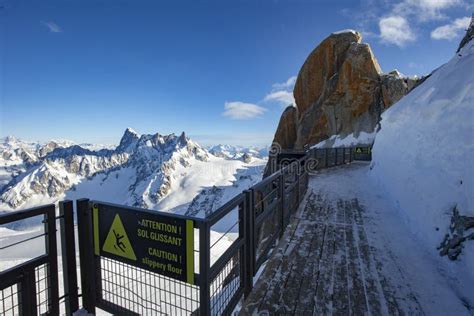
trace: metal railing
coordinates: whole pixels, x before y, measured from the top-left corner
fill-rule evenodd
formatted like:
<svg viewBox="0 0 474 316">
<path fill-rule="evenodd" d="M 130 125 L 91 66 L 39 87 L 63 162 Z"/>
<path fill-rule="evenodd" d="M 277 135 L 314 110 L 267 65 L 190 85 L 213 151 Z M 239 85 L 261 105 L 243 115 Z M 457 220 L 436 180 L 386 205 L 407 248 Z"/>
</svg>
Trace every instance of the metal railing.
<svg viewBox="0 0 474 316">
<path fill-rule="evenodd" d="M 0 272 L 0 314 L 5 315 L 9 314 L 14 315 L 32 315 L 48 313 L 54 315 L 59 314 L 58 300 L 58 285 L 56 236 L 55 209 L 54 205 L 47 205 L 41 207 L 0 215 L 0 225 L 12 225 L 21 221 L 41 216 L 44 224 L 43 232 L 34 233 L 34 235 L 25 239 L 1 245 L 0 251 L 5 252 L 12 248 L 19 247 L 23 244 L 40 238 L 44 240 L 44 254 L 31 259 L 19 259 L 19 261 L 24 261 Z"/>
<path fill-rule="evenodd" d="M 74 227 L 72 201 L 59 202 L 59 217 L 55 216 L 55 205 L 48 205 L 0 215 L 0 225 L 4 228 L 15 227 L 26 221 L 43 223 L 41 231 L 34 231 L 25 235 L 20 235 L 9 238 L 3 238 L 0 247 L 0 256 L 4 259 L 10 258 L 2 263 L 10 261 L 10 266 L 0 272 L 0 315 L 59 315 L 60 311 L 69 315 L 79 309 L 78 298 L 78 291 L 74 237 Z M 58 252 L 56 230 L 57 224 L 55 220 L 59 220 L 62 255 L 62 267 L 64 287 L 64 293 L 60 298 L 59 293 Z M 16 254 L 22 247 L 27 247 L 32 256 L 17 258 Z M 35 256 L 37 252 L 42 253 Z"/>
<path fill-rule="evenodd" d="M 255 276 L 270 255 L 304 198 L 308 188 L 309 176 L 319 170 L 348 163 L 357 160 L 370 160 L 370 149 L 360 152 L 354 148 L 339 148 L 335 149 L 314 149 L 301 153 L 286 153 L 269 161 L 274 164 L 272 174 L 247 190 L 237 195 L 206 218 L 185 217 L 192 221 L 197 242 L 194 246 L 194 284 L 188 283 L 137 267 L 117 259 L 102 256 L 94 251 L 94 230 L 93 205 L 112 206 L 106 203 L 82 199 L 76 201 L 82 294 L 78 294 L 74 240 L 73 206 L 71 201 L 60 202 L 61 238 L 64 292 L 61 299 L 58 294 L 58 277 L 56 235 L 56 230 L 54 205 L 0 215 L 0 225 L 43 214 L 45 219 L 46 254 L 18 265 L 8 270 L 0 272 L 0 313 L 26 315 L 46 312 L 55 316 L 59 311 L 59 301 L 64 298 L 66 315 L 70 315 L 79 308 L 78 297 L 82 295 L 82 307 L 93 314 L 96 307 L 111 313 L 123 315 L 158 314 L 177 315 L 185 314 L 202 315 L 230 315 L 240 300 L 251 292 Z M 136 211 L 151 214 L 149 210 L 130 208 Z M 170 217 L 183 218 L 183 216 L 166 213 Z M 37 286 L 39 282 L 45 282 L 46 287 Z M 37 272 L 40 266 L 44 269 L 44 273 Z M 47 306 L 45 311 L 38 306 Z M 164 214 L 152 210 L 156 214 Z"/>
<path fill-rule="evenodd" d="M 239 300 L 250 293 L 253 287 L 253 279 L 268 257 L 291 220 L 291 216 L 295 214 L 304 198 L 308 188 L 309 176 L 316 173 L 320 170 L 349 163 L 358 160 L 366 161 L 371 160 L 370 147 L 365 147 L 364 152 L 359 152 L 356 146 L 346 148 L 334 148 L 312 149 L 303 153 L 285 153 L 278 157 L 273 157 L 274 166 L 270 166 L 275 172 L 263 180 L 237 196 L 217 210 L 209 217 L 204 220 L 204 237 L 200 239 L 200 244 L 204 244 L 204 249 L 208 249 L 208 235 L 212 226 L 220 219 L 238 209 L 239 236 L 219 258 L 209 271 L 205 271 L 203 275 L 204 280 L 215 280 L 218 271 L 230 271 L 225 269 L 231 264 L 234 268 L 234 273 L 227 272 L 227 281 L 218 284 L 238 284 L 230 290 L 224 286 L 214 287 L 209 296 L 203 295 L 200 307 L 203 315 L 229 315 L 234 309 Z M 208 283 L 202 283 L 201 288 L 201 293 L 207 289 Z M 219 299 L 221 294 L 225 293 L 225 300 Z M 209 257 L 207 251 L 204 256 Z M 214 290 L 220 287 L 220 291 Z"/>
</svg>

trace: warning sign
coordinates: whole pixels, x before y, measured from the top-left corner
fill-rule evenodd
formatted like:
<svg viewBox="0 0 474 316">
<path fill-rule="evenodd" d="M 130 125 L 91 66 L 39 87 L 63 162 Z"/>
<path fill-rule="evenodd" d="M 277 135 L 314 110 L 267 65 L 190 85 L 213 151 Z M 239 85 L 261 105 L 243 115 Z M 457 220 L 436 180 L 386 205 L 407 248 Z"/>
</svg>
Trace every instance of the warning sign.
<svg viewBox="0 0 474 316">
<path fill-rule="evenodd" d="M 94 235 L 94 250 L 96 255 L 112 258 L 141 268 L 189 283 L 194 284 L 194 222 L 183 217 L 140 209 L 119 207 L 114 205 L 104 204 L 94 204 L 93 209 Z"/>
<path fill-rule="evenodd" d="M 355 149 L 355 153 L 358 154 L 370 154 L 371 152 L 371 148 L 369 147 L 356 147 Z"/>
<path fill-rule="evenodd" d="M 371 148 L 370 146 L 368 147 L 355 147 L 354 150 L 354 160 L 365 161 L 370 161 L 372 158 Z"/>
<path fill-rule="evenodd" d="M 102 251 L 106 252 L 127 258 L 131 260 L 136 260 L 136 257 L 124 227 L 120 218 L 119 214 L 116 214 L 108 233 Z"/>
</svg>

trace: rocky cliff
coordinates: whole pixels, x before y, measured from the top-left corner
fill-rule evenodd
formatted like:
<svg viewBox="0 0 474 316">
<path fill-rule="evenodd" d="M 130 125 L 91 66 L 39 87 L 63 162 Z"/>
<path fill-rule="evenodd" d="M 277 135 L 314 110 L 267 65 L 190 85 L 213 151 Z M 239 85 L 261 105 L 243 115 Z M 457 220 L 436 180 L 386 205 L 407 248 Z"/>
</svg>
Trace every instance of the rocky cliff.
<svg viewBox="0 0 474 316">
<path fill-rule="evenodd" d="M 405 95 L 414 87 L 416 80 L 402 77 L 396 70 L 384 75 L 368 44 L 361 42 L 362 38 L 360 33 L 349 30 L 332 34 L 324 40 L 311 52 L 299 72 L 294 89 L 294 95 L 296 104 L 289 107 L 283 112 L 273 142 L 283 149 L 301 149 L 306 145 L 312 145 L 320 142 L 335 134 L 343 137 L 350 134 L 357 136 L 360 132 L 372 132 L 377 128 L 381 113 Z"/>
</svg>

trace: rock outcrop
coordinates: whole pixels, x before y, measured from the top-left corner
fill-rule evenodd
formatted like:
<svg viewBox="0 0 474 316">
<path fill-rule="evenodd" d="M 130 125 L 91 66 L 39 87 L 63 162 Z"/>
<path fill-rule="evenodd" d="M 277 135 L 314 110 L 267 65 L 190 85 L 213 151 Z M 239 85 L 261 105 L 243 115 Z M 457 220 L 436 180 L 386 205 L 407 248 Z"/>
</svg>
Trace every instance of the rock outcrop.
<svg viewBox="0 0 474 316">
<path fill-rule="evenodd" d="M 288 106 L 284 111 L 281 116 L 275 135 L 275 139 L 279 145 L 283 148 L 288 149 L 293 149 L 296 143 L 297 137 L 298 109 L 294 106 Z"/>
<path fill-rule="evenodd" d="M 467 30 L 465 35 L 461 41 L 456 53 L 459 53 L 462 48 L 469 42 L 473 39 L 474 39 L 474 13 L 471 18 L 470 24 Z"/>
<path fill-rule="evenodd" d="M 380 120 L 380 114 L 410 91 L 414 87 L 416 80 L 402 77 L 396 70 L 387 74 L 383 73 L 368 44 L 362 43 L 362 38 L 360 33 L 353 31 L 345 31 L 331 34 L 308 56 L 298 75 L 294 89 L 294 94 L 296 105 L 287 108 L 283 113 L 273 141 L 283 149 L 301 149 L 306 145 L 312 145 L 320 142 L 334 135 L 346 136 L 353 133 L 357 136 L 361 132 L 373 132 Z"/>
</svg>

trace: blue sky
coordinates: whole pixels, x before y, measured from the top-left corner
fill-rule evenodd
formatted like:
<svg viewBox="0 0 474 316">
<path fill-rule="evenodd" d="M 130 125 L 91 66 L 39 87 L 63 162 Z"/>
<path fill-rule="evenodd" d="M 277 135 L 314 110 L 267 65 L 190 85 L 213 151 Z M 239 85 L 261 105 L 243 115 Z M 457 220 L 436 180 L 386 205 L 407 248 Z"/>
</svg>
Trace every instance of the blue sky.
<svg viewBox="0 0 474 316">
<path fill-rule="evenodd" d="M 331 32 L 349 28 L 361 31 L 385 72 L 396 68 L 407 75 L 426 74 L 450 59 L 454 53 L 474 7 L 472 2 L 457 0 L 333 1 L 143 1 L 98 0 L 27 1 L 0 1 L 0 136 L 12 135 L 29 140 L 69 139 L 78 142 L 117 143 L 126 127 L 131 127 L 140 133 L 179 133 L 183 131 L 203 145 L 222 143 L 249 145 L 265 145 L 270 143 L 281 113 L 291 98 L 293 80 L 307 56 Z"/>
</svg>

